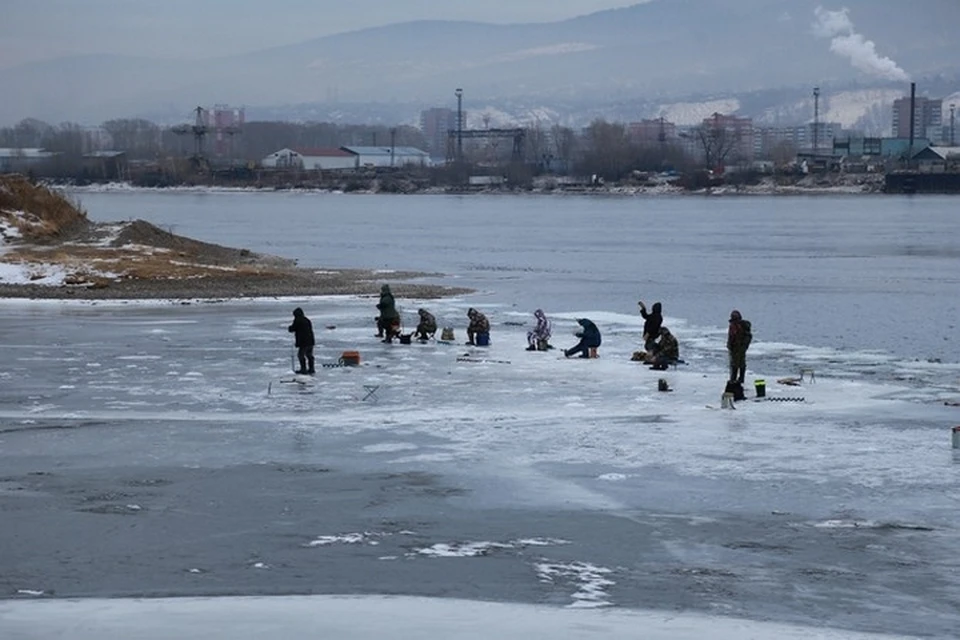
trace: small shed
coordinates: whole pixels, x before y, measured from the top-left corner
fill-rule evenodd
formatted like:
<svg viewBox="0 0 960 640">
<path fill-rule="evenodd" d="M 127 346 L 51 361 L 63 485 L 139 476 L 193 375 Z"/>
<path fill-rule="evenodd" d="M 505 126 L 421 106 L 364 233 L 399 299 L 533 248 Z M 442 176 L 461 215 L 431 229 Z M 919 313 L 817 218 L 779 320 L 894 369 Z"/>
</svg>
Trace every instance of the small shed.
<svg viewBox="0 0 960 640">
<path fill-rule="evenodd" d="M 125 179 L 128 175 L 127 166 L 127 152 L 115 150 L 99 150 L 83 155 L 83 164 L 85 172 L 90 176 L 98 179 L 115 180 Z"/>
<path fill-rule="evenodd" d="M 960 147 L 940 146 L 929 146 L 919 151 L 913 155 L 911 159 L 918 171 L 926 173 L 942 173 L 953 170 L 960 164 Z"/>
</svg>

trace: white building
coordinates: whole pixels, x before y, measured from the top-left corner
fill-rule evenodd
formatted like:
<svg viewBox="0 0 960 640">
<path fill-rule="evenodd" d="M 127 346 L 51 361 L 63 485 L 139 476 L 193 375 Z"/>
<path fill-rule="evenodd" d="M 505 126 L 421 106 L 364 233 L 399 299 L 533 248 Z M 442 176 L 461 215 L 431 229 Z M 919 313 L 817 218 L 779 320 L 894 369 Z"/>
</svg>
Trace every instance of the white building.
<svg viewBox="0 0 960 640">
<path fill-rule="evenodd" d="M 413 147 L 345 146 L 341 150 L 349 152 L 357 157 L 359 167 L 398 167 L 414 165 L 419 166 L 427 166 L 431 165 L 429 153 Z"/>
<path fill-rule="evenodd" d="M 329 148 L 303 148 L 295 149 L 285 148 L 269 155 L 260 162 L 264 168 L 283 169 L 296 169 L 309 171 L 322 170 L 345 170 L 357 168 L 357 155 L 343 149 Z"/>
</svg>

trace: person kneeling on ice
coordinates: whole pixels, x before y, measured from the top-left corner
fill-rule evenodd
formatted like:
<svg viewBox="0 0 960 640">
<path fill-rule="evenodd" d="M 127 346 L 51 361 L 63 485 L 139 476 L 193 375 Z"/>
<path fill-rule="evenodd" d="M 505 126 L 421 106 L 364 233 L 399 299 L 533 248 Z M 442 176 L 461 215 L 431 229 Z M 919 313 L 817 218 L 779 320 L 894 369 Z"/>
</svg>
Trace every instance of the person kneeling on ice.
<svg viewBox="0 0 960 640">
<path fill-rule="evenodd" d="M 527 334 L 528 342 L 527 351 L 547 350 L 553 348 L 548 344 L 552 333 L 552 326 L 542 309 L 537 309 L 534 313 L 537 323 L 535 328 Z"/>
<path fill-rule="evenodd" d="M 679 345 L 677 340 L 667 327 L 661 327 L 659 331 L 659 339 L 655 345 L 655 350 L 651 369 L 658 370 L 667 370 L 670 365 L 679 361 Z"/>
<path fill-rule="evenodd" d="M 488 320 L 484 314 L 471 307 L 467 313 L 470 323 L 467 329 L 468 340 L 466 344 L 477 346 L 489 346 L 489 337 L 490 325 Z"/>
<path fill-rule="evenodd" d="M 582 318 L 577 320 L 580 327 L 575 334 L 580 337 L 579 343 L 575 346 L 564 351 L 564 355 L 568 358 L 580 352 L 580 358 L 587 358 L 591 357 L 590 350 L 598 348 L 601 344 L 601 333 L 595 324 L 587 318 Z"/>
<path fill-rule="evenodd" d="M 288 331 L 295 334 L 295 346 L 298 348 L 297 355 L 300 367 L 295 373 L 300 374 L 315 374 L 315 364 L 313 352 L 315 340 L 311 322 L 305 315 L 302 309 L 298 307 L 293 312 L 294 319 L 292 324 L 288 327 Z"/>
<path fill-rule="evenodd" d="M 433 337 L 437 330 L 437 325 L 435 317 L 431 313 L 421 307 L 418 311 L 419 318 L 419 322 L 416 328 L 415 333 L 416 338 L 421 341 L 426 341 Z"/>
</svg>

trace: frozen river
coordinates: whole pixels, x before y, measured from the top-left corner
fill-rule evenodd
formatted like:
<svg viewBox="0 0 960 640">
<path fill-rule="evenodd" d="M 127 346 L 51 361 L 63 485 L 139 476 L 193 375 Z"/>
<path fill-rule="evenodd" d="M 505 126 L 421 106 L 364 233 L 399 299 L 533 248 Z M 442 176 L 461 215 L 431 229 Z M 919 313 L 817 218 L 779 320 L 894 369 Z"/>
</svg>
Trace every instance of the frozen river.
<svg viewBox="0 0 960 640">
<path fill-rule="evenodd" d="M 950 449 L 949 427 L 960 423 L 960 411 L 943 403 L 960 399 L 960 356 L 956 334 L 960 221 L 950 198 L 714 198 L 386 197 L 269 193 L 84 193 L 82 201 L 94 220 L 142 218 L 186 235 L 299 259 L 302 265 L 431 271 L 436 281 L 478 288 L 477 295 L 438 301 L 399 300 L 408 325 L 422 303 L 462 339 L 469 305 L 488 313 L 494 345 L 483 351 L 456 345 L 382 345 L 372 335 L 373 300 L 349 298 L 198 303 L 81 304 L 0 302 L 0 593 L 0 631 L 38 628 L 23 606 L 56 605 L 57 598 L 327 594 L 398 595 L 572 608 L 570 624 L 602 624 L 584 609 L 667 612 L 660 625 L 679 613 L 854 631 L 952 637 L 960 626 L 960 561 L 958 555 L 960 457 Z M 724 321 L 735 306 L 754 324 L 748 379 L 765 378 L 771 402 L 742 402 L 735 411 L 717 410 L 725 376 Z M 628 361 L 639 340 L 638 299 L 661 302 L 687 365 L 662 375 Z M 567 361 L 553 353 L 524 353 L 525 333 L 537 306 L 553 317 L 557 346 L 571 346 L 575 317 L 590 316 L 605 334 L 600 360 Z M 309 383 L 291 382 L 289 320 L 297 304 L 315 321 L 318 362 L 332 364 L 346 348 L 361 351 L 360 368 L 323 367 Z M 804 369 L 816 371 L 816 382 L 794 387 L 775 383 Z M 728 637 L 794 637 L 767 629 Z M 672 393 L 657 393 L 659 377 L 668 379 Z"/>
</svg>

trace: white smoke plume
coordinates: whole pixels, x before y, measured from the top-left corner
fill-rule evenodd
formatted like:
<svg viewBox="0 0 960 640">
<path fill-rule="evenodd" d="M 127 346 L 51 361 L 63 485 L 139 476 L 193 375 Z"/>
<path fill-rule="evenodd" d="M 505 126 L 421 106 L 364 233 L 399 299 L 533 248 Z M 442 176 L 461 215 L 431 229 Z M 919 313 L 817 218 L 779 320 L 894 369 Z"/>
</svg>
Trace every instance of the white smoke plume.
<svg viewBox="0 0 960 640">
<path fill-rule="evenodd" d="M 855 68 L 870 74 L 890 80 L 905 81 L 909 79 L 908 74 L 891 59 L 877 53 L 875 43 L 857 32 L 849 16 L 849 11 L 846 7 L 838 11 L 829 11 L 820 6 L 815 9 L 816 22 L 814 24 L 814 32 L 817 36 L 831 39 L 830 50 L 838 55 L 847 57 Z"/>
</svg>

